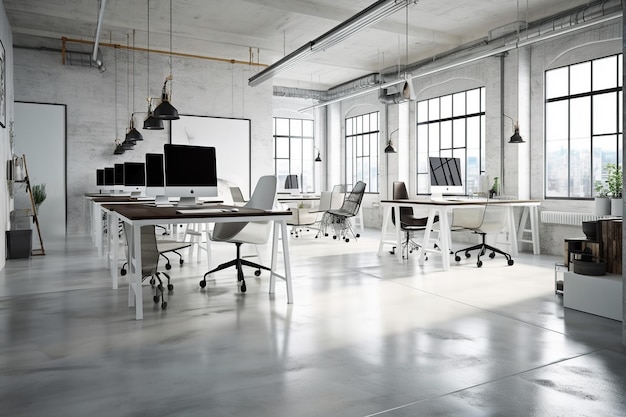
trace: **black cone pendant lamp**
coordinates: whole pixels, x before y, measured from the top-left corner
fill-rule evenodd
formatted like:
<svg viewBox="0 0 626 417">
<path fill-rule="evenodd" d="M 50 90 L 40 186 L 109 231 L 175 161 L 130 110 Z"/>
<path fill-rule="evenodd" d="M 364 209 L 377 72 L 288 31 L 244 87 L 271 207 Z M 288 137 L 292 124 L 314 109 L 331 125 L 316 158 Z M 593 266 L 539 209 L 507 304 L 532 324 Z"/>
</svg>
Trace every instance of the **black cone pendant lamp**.
<svg viewBox="0 0 626 417">
<path fill-rule="evenodd" d="M 163 130 L 164 128 L 163 121 L 159 119 L 154 118 L 153 113 L 152 106 L 152 102 L 153 98 L 150 95 L 150 0 L 147 0 L 147 96 L 148 108 L 147 115 L 143 123 L 143 129 L 148 130 Z"/>
<path fill-rule="evenodd" d="M 156 119 L 167 120 L 176 120 L 180 118 L 177 110 L 170 102 L 171 91 L 169 95 L 167 91 L 167 82 L 173 80 L 172 71 L 172 0 L 170 0 L 170 62 L 169 60 L 170 68 L 170 75 L 165 80 L 162 90 L 162 101 L 155 109 L 153 115 Z M 171 84 L 169 89 L 171 90 Z"/>
</svg>

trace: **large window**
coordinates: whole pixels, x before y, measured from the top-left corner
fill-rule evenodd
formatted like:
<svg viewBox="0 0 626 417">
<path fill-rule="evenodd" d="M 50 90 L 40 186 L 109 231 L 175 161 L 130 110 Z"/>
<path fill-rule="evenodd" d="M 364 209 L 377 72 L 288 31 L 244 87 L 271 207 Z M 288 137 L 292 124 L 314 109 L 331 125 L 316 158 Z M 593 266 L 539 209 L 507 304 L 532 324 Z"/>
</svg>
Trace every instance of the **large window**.
<svg viewBox="0 0 626 417">
<path fill-rule="evenodd" d="M 622 144 L 622 54 L 602 58 L 545 71 L 545 93 L 546 97 L 545 118 L 545 153 L 546 173 L 545 194 L 547 198 L 593 198 L 594 182 L 606 180 L 606 163 L 621 164 Z"/>
<path fill-rule="evenodd" d="M 350 189 L 358 180 L 363 181 L 366 185 L 366 192 L 375 193 L 379 192 L 378 175 L 379 136 L 379 112 L 374 112 L 345 119 L 346 133 L 346 183 Z"/>
<path fill-rule="evenodd" d="M 464 188 L 466 193 L 471 193 L 479 191 L 479 177 L 485 170 L 485 87 L 473 89 L 417 102 L 417 194 L 428 194 L 430 190 L 430 178 L 428 160 L 428 156 L 445 157 L 459 157 L 461 162 Z"/>
<path fill-rule="evenodd" d="M 298 185 L 301 192 L 308 193 L 316 192 L 315 185 L 314 120 L 281 118 L 274 118 L 274 126 L 273 130 L 274 144 L 274 155 L 275 173 L 278 178 L 279 191 L 284 187 L 284 183 L 287 175 L 293 174 L 298 175 Z"/>
</svg>

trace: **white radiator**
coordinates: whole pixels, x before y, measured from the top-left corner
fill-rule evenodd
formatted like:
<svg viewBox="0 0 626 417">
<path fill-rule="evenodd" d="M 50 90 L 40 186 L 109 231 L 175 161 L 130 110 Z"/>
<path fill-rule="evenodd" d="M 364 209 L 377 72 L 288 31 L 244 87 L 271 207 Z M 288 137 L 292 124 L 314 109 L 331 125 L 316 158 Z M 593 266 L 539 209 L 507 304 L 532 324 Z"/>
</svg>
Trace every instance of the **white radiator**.
<svg viewBox="0 0 626 417">
<path fill-rule="evenodd" d="M 573 212 L 551 211 L 541 211 L 541 223 L 559 224 L 566 225 L 581 226 L 583 221 L 594 221 L 601 217 L 591 213 L 577 213 Z"/>
</svg>

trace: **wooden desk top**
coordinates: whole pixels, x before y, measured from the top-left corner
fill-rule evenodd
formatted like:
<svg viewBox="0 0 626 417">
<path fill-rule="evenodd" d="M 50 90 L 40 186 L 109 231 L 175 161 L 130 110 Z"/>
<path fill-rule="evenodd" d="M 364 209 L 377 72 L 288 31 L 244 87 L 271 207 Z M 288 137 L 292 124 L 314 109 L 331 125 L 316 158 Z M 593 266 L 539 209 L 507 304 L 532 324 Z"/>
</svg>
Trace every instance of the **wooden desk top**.
<svg viewBox="0 0 626 417">
<path fill-rule="evenodd" d="M 499 204 L 539 204 L 540 200 L 528 200 L 506 199 L 496 199 L 474 198 L 461 198 L 457 199 L 453 198 L 447 199 L 436 199 L 434 200 L 429 198 L 409 199 L 385 200 L 381 200 L 381 203 L 394 204 L 434 205 L 457 206 L 470 205 Z"/>
<path fill-rule="evenodd" d="M 238 208 L 237 212 L 228 211 L 216 213 L 188 213 L 182 214 L 177 212 L 181 207 L 171 206 L 173 207 L 159 207 L 146 204 L 104 204 L 103 207 L 108 210 L 116 212 L 130 220 L 174 219 L 201 218 L 226 218 L 231 217 L 240 218 L 245 221 L 246 217 L 267 217 L 279 215 L 290 216 L 293 214 L 289 211 L 270 211 L 219 204 L 215 204 L 210 206 L 198 206 L 198 208 L 206 208 L 227 209 Z"/>
</svg>

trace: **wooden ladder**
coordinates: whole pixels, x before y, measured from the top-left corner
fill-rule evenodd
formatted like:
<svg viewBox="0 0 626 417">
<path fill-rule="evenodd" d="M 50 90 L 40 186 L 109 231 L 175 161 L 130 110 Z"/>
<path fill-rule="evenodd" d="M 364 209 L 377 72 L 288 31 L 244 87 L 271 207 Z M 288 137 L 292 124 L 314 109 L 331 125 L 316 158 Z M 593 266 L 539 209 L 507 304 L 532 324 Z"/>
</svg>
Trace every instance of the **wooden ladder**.
<svg viewBox="0 0 626 417">
<path fill-rule="evenodd" d="M 27 191 L 29 195 L 31 203 L 33 214 L 33 221 L 36 226 L 38 236 L 40 244 L 40 249 L 32 249 L 31 254 L 33 256 L 41 255 L 45 255 L 45 251 L 42 238 L 41 233 L 36 206 L 34 200 L 30 181 L 27 166 L 26 160 L 26 156 L 24 155 L 22 156 L 25 175 L 24 183 L 26 183 Z"/>
</svg>

